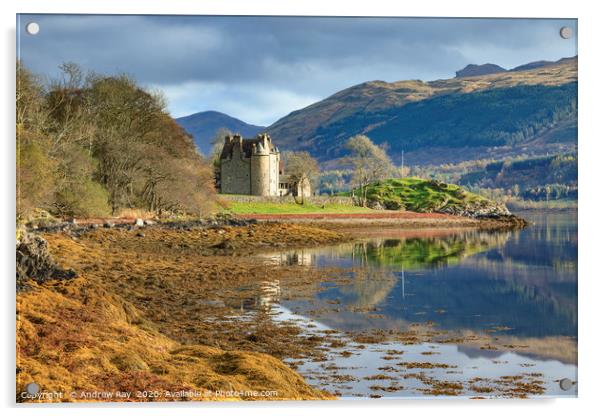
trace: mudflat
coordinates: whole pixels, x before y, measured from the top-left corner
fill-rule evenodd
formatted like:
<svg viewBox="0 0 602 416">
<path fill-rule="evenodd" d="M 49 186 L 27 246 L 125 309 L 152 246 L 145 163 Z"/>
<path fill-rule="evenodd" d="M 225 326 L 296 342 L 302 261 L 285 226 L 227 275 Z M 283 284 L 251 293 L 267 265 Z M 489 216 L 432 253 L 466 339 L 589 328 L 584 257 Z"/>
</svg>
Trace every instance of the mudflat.
<svg viewBox="0 0 602 416">
<path fill-rule="evenodd" d="M 240 227 L 216 227 L 207 229 L 177 230 L 157 226 L 140 229 L 97 229 L 76 235 L 63 232 L 43 234 L 53 257 L 60 266 L 74 270 L 78 277 L 68 280 L 50 280 L 40 284 L 29 281 L 28 288 L 17 295 L 17 392 L 34 380 L 46 391 L 68 392 L 61 396 L 48 396 L 49 401 L 175 400 L 284 399 L 325 399 L 333 397 L 307 385 L 303 378 L 281 361 L 279 357 L 301 355 L 319 341 L 303 339 L 295 325 L 276 325 L 260 314 L 254 322 L 243 322 L 236 318 L 236 310 L 250 295 L 237 289 L 247 283 L 257 283 L 269 277 L 295 278 L 300 285 L 318 277 L 307 272 L 300 277 L 293 269 L 271 266 L 247 255 L 253 251 L 272 247 L 330 244 L 349 238 L 336 232 L 297 225 L 277 224 L 259 224 Z M 116 392 L 134 392 L 129 398 L 110 395 L 86 396 L 89 391 Z M 228 392 L 244 392 L 236 397 Z"/>
</svg>

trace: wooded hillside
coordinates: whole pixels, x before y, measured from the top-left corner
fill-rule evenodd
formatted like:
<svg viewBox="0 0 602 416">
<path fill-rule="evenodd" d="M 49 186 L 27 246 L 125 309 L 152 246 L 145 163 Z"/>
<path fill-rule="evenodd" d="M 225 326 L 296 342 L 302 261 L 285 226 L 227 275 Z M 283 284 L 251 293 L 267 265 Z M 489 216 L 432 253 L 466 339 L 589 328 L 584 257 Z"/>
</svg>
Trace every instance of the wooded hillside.
<svg viewBox="0 0 602 416">
<path fill-rule="evenodd" d="M 198 215 L 209 212 L 213 207 L 215 193 L 211 167 L 198 153 L 192 140 L 167 113 L 163 96 L 144 90 L 129 76 L 105 76 L 92 73 L 84 74 L 76 64 L 63 64 L 61 79 L 45 83 L 21 65 L 17 65 L 17 214 L 20 221 L 28 218 L 37 207 L 46 210 L 54 215 L 86 217 L 93 216 L 119 215 L 123 210 L 143 210 L 158 214 L 173 213 Z"/>
</svg>

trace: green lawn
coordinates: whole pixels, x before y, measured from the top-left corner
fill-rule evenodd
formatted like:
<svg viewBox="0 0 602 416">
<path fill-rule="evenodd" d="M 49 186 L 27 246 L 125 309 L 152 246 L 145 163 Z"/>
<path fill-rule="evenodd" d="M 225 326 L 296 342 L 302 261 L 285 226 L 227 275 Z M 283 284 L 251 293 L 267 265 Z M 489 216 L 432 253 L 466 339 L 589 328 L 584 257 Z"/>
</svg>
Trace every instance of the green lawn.
<svg viewBox="0 0 602 416">
<path fill-rule="evenodd" d="M 478 207 L 494 203 L 485 198 L 465 190 L 459 186 L 420 178 L 411 177 L 400 179 L 388 179 L 375 182 L 367 187 L 367 200 L 372 201 L 378 201 L 383 208 L 391 210 L 405 210 L 415 212 L 438 212 L 445 207 L 458 207 L 463 208 Z M 375 213 L 373 209 L 334 203 L 327 203 L 323 205 L 307 203 L 303 204 L 254 201 L 244 202 L 228 200 L 229 208 L 224 211 L 236 214 L 293 214 L 316 213 Z M 359 190 L 355 189 L 356 195 L 360 195 Z M 350 196 L 342 193 L 338 196 Z"/>
<path fill-rule="evenodd" d="M 349 206 L 338 204 L 312 205 L 312 204 L 281 203 L 265 202 L 242 202 L 228 201 L 229 207 L 226 211 L 236 214 L 293 214 L 316 213 L 358 213 L 373 212 L 371 209 L 354 206 Z"/>
</svg>

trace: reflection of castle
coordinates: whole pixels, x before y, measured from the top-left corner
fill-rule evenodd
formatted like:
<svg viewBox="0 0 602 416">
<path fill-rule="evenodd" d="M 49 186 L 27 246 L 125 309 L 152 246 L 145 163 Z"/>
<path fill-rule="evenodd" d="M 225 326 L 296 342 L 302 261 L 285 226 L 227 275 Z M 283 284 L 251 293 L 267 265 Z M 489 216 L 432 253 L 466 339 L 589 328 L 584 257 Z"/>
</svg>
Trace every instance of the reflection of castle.
<svg viewBox="0 0 602 416">
<path fill-rule="evenodd" d="M 290 252 L 271 254 L 260 254 L 257 256 L 267 260 L 268 262 L 279 265 L 285 265 L 289 266 L 294 265 L 308 266 L 314 264 L 314 254 L 309 250 L 295 250 Z"/>
<path fill-rule="evenodd" d="M 273 304 L 280 302 L 281 290 L 279 280 L 273 280 L 271 281 L 265 281 L 261 282 L 258 294 L 253 297 L 244 299 L 241 303 L 241 310 L 269 310 Z"/>
</svg>

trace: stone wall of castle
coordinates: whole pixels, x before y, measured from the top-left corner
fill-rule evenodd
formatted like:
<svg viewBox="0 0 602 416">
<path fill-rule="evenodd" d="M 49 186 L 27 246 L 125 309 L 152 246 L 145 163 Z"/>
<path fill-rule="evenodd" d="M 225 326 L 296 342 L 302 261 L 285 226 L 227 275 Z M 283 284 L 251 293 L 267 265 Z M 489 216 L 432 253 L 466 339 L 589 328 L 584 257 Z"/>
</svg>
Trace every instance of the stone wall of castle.
<svg viewBox="0 0 602 416">
<path fill-rule="evenodd" d="M 235 147 L 231 159 L 223 159 L 220 161 L 221 171 L 220 180 L 221 178 L 221 192 L 227 194 L 236 194 L 251 195 L 251 160 L 243 157 L 238 147 Z"/>
</svg>

